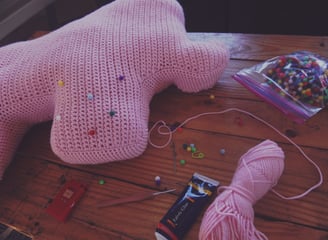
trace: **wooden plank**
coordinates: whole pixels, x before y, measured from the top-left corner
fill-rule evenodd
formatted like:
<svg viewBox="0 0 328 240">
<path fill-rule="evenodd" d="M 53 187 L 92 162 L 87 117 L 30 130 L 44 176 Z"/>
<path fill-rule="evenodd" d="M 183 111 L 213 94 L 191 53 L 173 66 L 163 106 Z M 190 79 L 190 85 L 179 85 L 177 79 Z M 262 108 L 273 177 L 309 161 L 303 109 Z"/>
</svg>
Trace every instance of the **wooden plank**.
<svg viewBox="0 0 328 240">
<path fill-rule="evenodd" d="M 181 188 L 194 171 L 198 171 L 218 180 L 225 185 L 229 184 L 235 170 L 237 162 L 241 155 L 262 140 L 203 131 L 184 129 L 183 133 L 177 133 L 173 138 L 175 145 L 175 151 L 176 155 L 175 160 L 172 148 L 158 149 L 149 146 L 143 155 L 133 160 L 90 166 L 83 166 L 66 164 L 50 154 L 48 158 L 44 153 L 51 151 L 45 147 L 42 147 L 40 152 L 46 162 L 52 162 L 85 172 L 94 174 L 95 176 L 112 178 L 118 180 L 131 184 L 156 190 L 157 186 L 154 183 L 154 179 L 157 175 L 162 177 L 162 184 L 161 188 Z M 280 144 L 284 149 L 286 156 L 286 166 L 284 174 L 280 180 L 277 189 L 287 196 L 297 195 L 303 192 L 318 181 L 318 175 L 313 166 L 306 161 L 294 147 L 287 144 Z M 298 208 L 305 209 L 306 204 L 301 201 L 302 207 L 294 203 L 288 206 L 289 201 L 278 201 L 277 197 L 272 196 L 266 200 L 265 204 L 282 210 L 276 210 L 274 215 L 267 207 L 260 208 L 262 215 L 268 215 L 277 218 L 289 219 L 293 217 L 295 220 L 303 216 L 298 214 Z M 325 200 L 325 191 L 326 185 L 325 184 L 307 198 L 303 201 L 310 201 L 307 206 L 310 207 L 323 204 Z M 315 148 L 305 148 L 304 150 L 312 156 L 325 174 L 326 151 Z M 194 143 L 200 151 L 204 153 L 206 158 L 201 160 L 192 158 L 190 153 L 186 152 L 182 147 L 183 143 Z M 323 221 L 328 221 L 328 219 L 320 219 L 322 209 L 317 209 L 317 221 L 305 219 L 302 224 L 318 226 Z M 29 145 L 30 152 L 26 151 L 19 154 L 19 158 L 33 159 L 39 156 L 32 156 L 37 144 Z M 226 149 L 227 153 L 225 156 L 220 156 L 219 149 Z M 290 206 L 293 210 L 286 215 L 285 207 Z M 53 178 L 60 179 L 64 173 L 57 173 Z M 153 142 L 161 141 L 160 136 L 154 136 Z M 34 170 L 30 170 L 31 173 L 36 174 L 42 166 Z M 186 165 L 182 166 L 179 162 L 182 159 L 186 160 Z"/>
<path fill-rule="evenodd" d="M 311 239 L 318 239 L 316 240 L 326 239 L 328 235 L 326 231 L 321 231 L 317 229 L 313 229 L 302 226 L 288 222 L 281 222 L 277 221 L 277 222 L 270 221 L 260 220 L 257 218 L 255 218 L 255 225 L 257 228 L 259 230 L 266 234 L 266 235 L 270 240 L 273 239 L 286 239 L 290 240 Z"/>
<path fill-rule="evenodd" d="M 52 164 L 43 164 L 43 161 L 31 159 L 24 159 L 23 157 L 14 162 L 14 166 L 9 169 L 9 185 L 3 186 L 4 182 L 1 183 L 1 188 L 7 189 L 1 192 L 0 204 L 4 210 L 0 213 L 0 220 L 7 221 L 32 234 L 38 239 L 95 239 L 117 239 L 122 236 L 125 239 L 135 239 L 135 237 L 150 237 L 149 233 L 154 231 L 154 228 L 162 215 L 164 210 L 174 201 L 176 195 L 170 194 L 163 195 L 153 200 L 148 200 L 147 208 L 144 208 L 143 203 L 137 203 L 125 205 L 104 209 L 99 209 L 95 206 L 99 201 L 116 198 L 146 190 L 145 188 L 138 187 L 132 184 L 118 181 L 114 179 L 103 177 L 106 183 L 103 185 L 98 184 L 98 176 L 91 174 Z M 69 220 L 65 223 L 60 223 L 52 217 L 48 215 L 45 211 L 50 199 L 54 197 L 64 182 L 62 176 L 67 179 L 75 179 L 87 183 L 88 187 L 88 191 L 75 208 Z M 36 175 L 30 173 L 35 171 L 30 166 L 36 167 L 40 164 L 46 166 Z"/>
<path fill-rule="evenodd" d="M 198 171 L 210 177 L 220 180 L 223 185 L 228 185 L 231 179 L 238 160 L 241 155 L 258 141 L 241 139 L 234 137 L 221 137 L 208 133 L 187 130 L 174 138 L 176 145 L 177 160 L 186 158 L 186 166 L 178 165 L 175 173 L 171 159 L 162 156 L 166 151 L 149 148 L 137 165 L 132 161 L 127 161 L 115 164 L 109 164 L 93 166 L 91 171 L 88 167 L 56 165 L 46 160 L 22 156 L 18 156 L 9 170 L 6 180 L 10 185 L 5 186 L 6 190 L 0 200 L 0 204 L 5 209 L 0 216 L 0 220 L 6 220 L 24 228 L 24 230 L 37 235 L 37 239 L 48 239 L 46 234 L 53 235 L 63 238 L 79 239 L 80 231 L 71 231 L 71 229 L 89 228 L 84 234 L 87 240 L 92 236 L 96 236 L 103 240 L 107 236 L 117 237 L 122 235 L 128 239 L 144 238 L 148 239 L 152 234 L 154 228 L 161 217 L 174 201 L 176 197 L 174 194 L 165 195 L 155 200 L 149 200 L 145 203 L 136 203 L 110 208 L 106 211 L 95 210 L 95 205 L 99 200 L 120 197 L 136 192 L 155 188 L 149 169 L 157 169 L 163 180 L 163 187 L 172 187 L 173 182 L 178 182 L 181 192 L 181 187 L 194 171 Z M 315 207 L 325 204 L 325 195 L 327 184 L 302 200 L 294 201 L 287 201 L 279 199 L 271 193 L 267 194 L 256 206 L 256 213 L 260 222 L 271 219 L 275 222 L 286 222 L 288 228 L 289 222 L 299 225 L 314 226 L 313 232 L 317 232 L 323 222 L 327 222 L 327 214 L 325 209 L 319 209 Z M 59 224 L 44 213 L 44 208 L 59 189 L 62 184 L 62 180 L 71 178 L 80 179 L 89 183 L 89 191 L 74 211 L 71 220 L 64 224 Z M 285 171 L 276 189 L 286 195 L 299 194 L 316 181 L 315 172 L 311 166 L 295 159 L 297 154 L 291 147 L 283 145 L 287 154 Z M 205 159 L 192 159 L 189 154 L 182 149 L 181 144 L 187 141 L 193 142 L 206 155 Z M 325 152 L 317 152 L 314 154 L 321 157 L 320 165 L 326 164 Z M 217 152 L 220 147 L 226 147 L 226 155 L 222 156 Z M 197 227 L 194 227 L 190 239 L 196 239 Z M 106 185 L 98 185 L 99 178 L 106 180 Z M 131 175 L 121 175 L 131 171 Z M 195 226 L 199 225 L 201 220 L 199 219 Z"/>
<path fill-rule="evenodd" d="M 237 108 L 243 111 L 246 111 L 264 120 L 279 130 L 283 135 L 293 133 L 292 140 L 301 145 L 310 146 L 328 149 L 328 143 L 324 138 L 328 134 L 327 121 L 328 113 L 326 109 L 318 113 L 304 124 L 296 124 L 275 108 L 259 99 L 247 94 L 242 94 L 229 92 L 231 97 L 223 96 L 219 93 L 215 92 L 216 96 L 215 101 L 209 102 L 209 95 L 214 92 L 205 92 L 195 95 L 185 94 L 178 92 L 173 94 L 169 91 L 160 94 L 155 97 L 151 105 L 151 112 L 150 121 L 154 123 L 160 120 L 162 120 L 170 124 L 177 122 L 183 123 L 187 119 L 196 115 L 209 112 L 218 112 L 232 108 Z M 250 137 L 260 139 L 270 138 L 277 141 L 288 142 L 266 125 L 245 114 L 233 111 L 229 113 L 212 115 L 213 116 L 204 116 L 189 122 L 184 127 L 205 131 L 222 133 L 232 135 Z M 227 87 L 237 83 L 225 83 L 224 89 L 233 88 Z M 242 125 L 237 124 L 236 119 L 241 119 Z M 258 132 L 253 130 L 258 128 Z M 307 141 L 310 137 L 311 141 Z"/>
</svg>

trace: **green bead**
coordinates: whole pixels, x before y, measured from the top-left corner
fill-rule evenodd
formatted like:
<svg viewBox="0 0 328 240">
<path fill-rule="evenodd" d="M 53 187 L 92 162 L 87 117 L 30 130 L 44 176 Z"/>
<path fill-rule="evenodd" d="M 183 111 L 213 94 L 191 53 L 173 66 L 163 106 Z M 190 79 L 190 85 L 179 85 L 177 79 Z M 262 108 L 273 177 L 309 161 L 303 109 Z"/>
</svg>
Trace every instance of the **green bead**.
<svg viewBox="0 0 328 240">
<path fill-rule="evenodd" d="M 185 165 L 186 161 L 183 159 L 181 159 L 180 162 L 181 165 Z"/>
<path fill-rule="evenodd" d="M 113 117 L 115 116 L 116 112 L 117 111 L 111 110 L 109 113 L 110 116 Z"/>
<path fill-rule="evenodd" d="M 101 179 L 101 181 L 100 179 L 98 183 L 101 185 L 105 184 L 105 180 Z"/>
</svg>

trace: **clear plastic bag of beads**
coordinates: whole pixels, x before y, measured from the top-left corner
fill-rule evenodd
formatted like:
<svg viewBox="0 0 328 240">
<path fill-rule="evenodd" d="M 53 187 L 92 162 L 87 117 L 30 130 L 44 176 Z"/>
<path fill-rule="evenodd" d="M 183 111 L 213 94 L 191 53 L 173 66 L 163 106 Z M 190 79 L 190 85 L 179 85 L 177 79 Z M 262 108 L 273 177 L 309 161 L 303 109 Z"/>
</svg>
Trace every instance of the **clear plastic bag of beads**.
<svg viewBox="0 0 328 240">
<path fill-rule="evenodd" d="M 244 69 L 233 75 L 233 78 L 254 93 L 276 107 L 293 120 L 298 123 L 303 123 L 322 109 L 328 105 L 328 59 L 308 51 L 300 51 L 285 55 L 278 56 L 256 65 L 250 68 Z"/>
</svg>

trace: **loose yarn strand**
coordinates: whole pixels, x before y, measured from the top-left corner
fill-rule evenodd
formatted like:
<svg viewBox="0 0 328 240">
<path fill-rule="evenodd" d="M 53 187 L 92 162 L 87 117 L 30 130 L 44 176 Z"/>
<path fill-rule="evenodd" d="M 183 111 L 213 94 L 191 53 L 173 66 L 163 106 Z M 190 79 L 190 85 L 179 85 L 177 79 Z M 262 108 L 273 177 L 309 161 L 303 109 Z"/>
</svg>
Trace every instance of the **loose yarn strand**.
<svg viewBox="0 0 328 240">
<path fill-rule="evenodd" d="M 172 131 L 171 130 L 167 124 L 163 121 L 161 120 L 157 122 L 156 122 L 149 131 L 148 136 L 149 141 L 150 145 L 156 148 L 164 148 L 168 146 L 170 144 L 173 134 L 175 131 L 176 130 Z M 168 139 L 165 144 L 161 145 L 154 144 L 151 140 L 151 134 L 158 125 L 160 125 L 157 130 L 158 133 L 162 135 L 167 135 L 169 136 Z M 167 130 L 166 132 L 162 131 L 163 128 Z"/>
<path fill-rule="evenodd" d="M 213 115 L 218 115 L 226 113 L 235 111 L 236 112 L 242 113 L 249 116 L 253 118 L 275 131 L 279 135 L 285 139 L 294 146 L 309 163 L 313 165 L 319 174 L 319 178 L 318 182 L 311 187 L 306 190 L 302 193 L 297 195 L 288 197 L 283 195 L 279 193 L 273 189 L 271 189 L 272 192 L 281 198 L 287 200 L 292 200 L 301 198 L 305 196 L 315 189 L 319 187 L 323 182 L 323 175 L 320 168 L 295 142 L 281 132 L 275 127 L 261 118 L 247 111 L 237 108 L 229 108 L 221 111 L 207 112 L 201 113 L 188 118 L 176 127 L 175 129 L 171 130 L 169 126 L 162 120 L 156 122 L 150 130 L 149 133 L 149 144 L 156 148 L 163 148 L 167 147 L 170 143 L 172 139 L 173 134 L 177 131 L 177 129 L 183 126 L 189 122 L 204 116 Z M 160 125 L 157 130 L 159 134 L 168 136 L 168 140 L 162 145 L 157 145 L 152 142 L 151 137 L 152 133 L 158 125 Z M 167 131 L 163 131 L 164 128 Z"/>
<path fill-rule="evenodd" d="M 276 190 L 272 189 L 271 191 L 281 198 L 287 200 L 292 200 L 301 198 L 305 196 L 315 189 L 319 187 L 323 182 L 323 176 L 322 172 L 320 168 L 297 144 L 288 137 L 285 135 L 272 125 L 260 118 L 249 112 L 239 109 L 234 109 L 235 111 L 241 112 L 250 116 L 261 122 L 273 130 L 278 134 L 285 139 L 295 147 L 307 161 L 313 165 L 317 171 L 319 175 L 319 181 L 303 193 L 295 196 L 287 197 L 277 192 Z"/>
<path fill-rule="evenodd" d="M 299 199 L 321 185 L 323 181 L 323 175 L 318 165 L 293 141 L 282 133 L 276 128 L 264 120 L 247 111 L 236 108 L 230 108 L 222 111 L 202 113 L 188 118 L 173 130 L 163 121 L 156 122 L 149 132 L 149 141 L 152 146 L 159 148 L 164 148 L 171 142 L 173 133 L 179 128 L 191 121 L 200 117 L 210 115 L 222 114 L 234 111 L 245 114 L 257 120 L 272 129 L 295 147 L 305 158 L 310 163 L 315 167 L 319 174 L 319 181 L 314 185 L 301 194 L 295 196 L 287 197 L 272 189 L 277 183 L 284 169 L 284 154 L 277 144 L 269 140 L 263 142 L 252 148 L 241 157 L 231 183 L 229 186 L 223 186 L 218 188 L 218 192 L 221 192 L 211 204 L 204 214 L 200 228 L 199 235 L 199 240 L 229 240 L 233 239 L 238 240 L 268 240 L 264 233 L 258 231 L 254 225 L 254 212 L 253 205 L 270 190 L 281 198 L 286 200 Z M 160 146 L 152 143 L 151 138 L 151 133 L 157 128 L 158 133 L 162 135 L 168 135 L 168 139 L 166 143 Z"/>
</svg>

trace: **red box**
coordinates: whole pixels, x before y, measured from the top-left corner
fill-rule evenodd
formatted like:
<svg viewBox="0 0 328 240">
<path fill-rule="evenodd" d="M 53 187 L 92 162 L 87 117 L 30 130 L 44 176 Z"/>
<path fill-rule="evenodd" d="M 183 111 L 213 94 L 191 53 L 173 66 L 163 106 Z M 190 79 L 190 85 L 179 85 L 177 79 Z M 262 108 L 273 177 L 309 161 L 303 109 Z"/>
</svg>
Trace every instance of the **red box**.
<svg viewBox="0 0 328 240">
<path fill-rule="evenodd" d="M 84 184 L 74 180 L 71 180 L 65 183 L 65 184 L 57 194 L 53 200 L 46 209 L 46 212 L 58 220 L 62 222 L 64 222 L 67 218 L 71 212 L 74 207 L 86 191 L 88 187 Z"/>
</svg>

